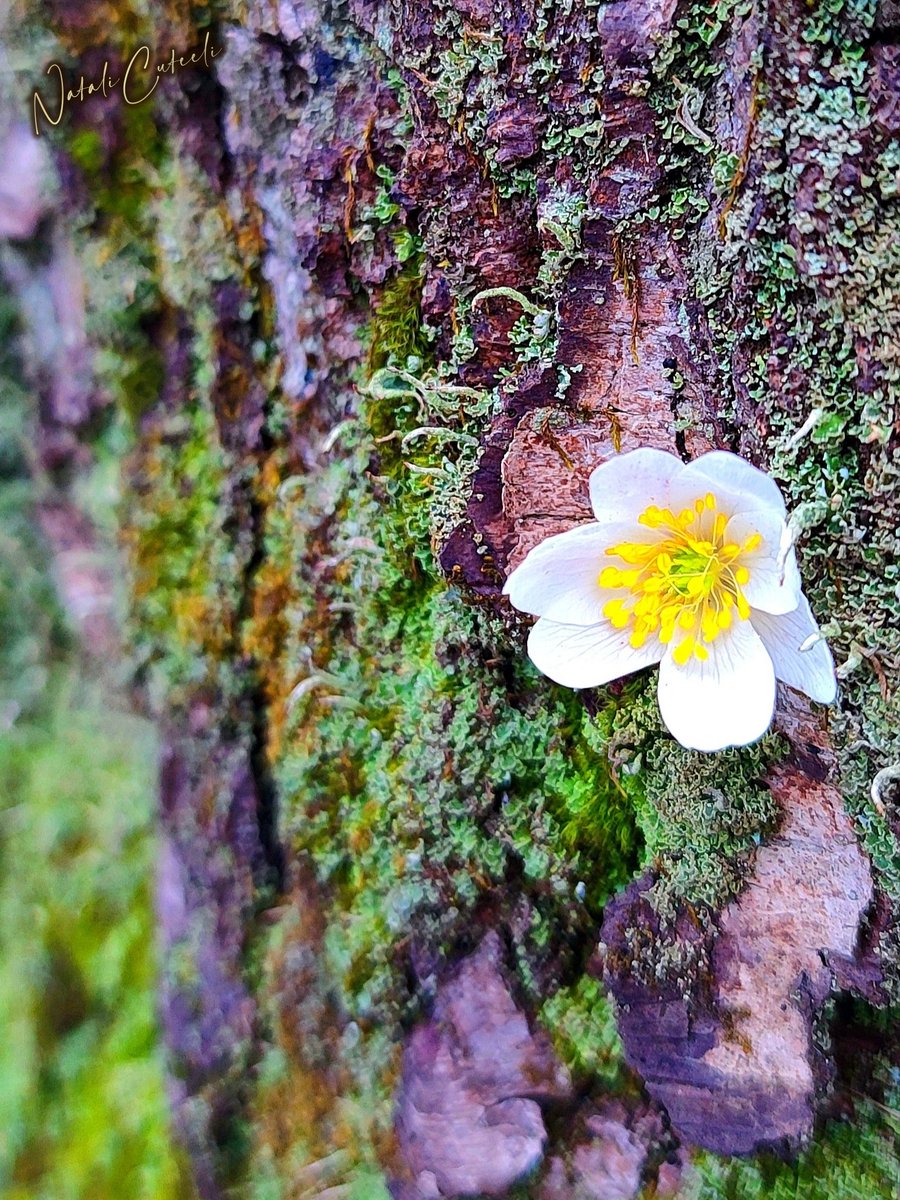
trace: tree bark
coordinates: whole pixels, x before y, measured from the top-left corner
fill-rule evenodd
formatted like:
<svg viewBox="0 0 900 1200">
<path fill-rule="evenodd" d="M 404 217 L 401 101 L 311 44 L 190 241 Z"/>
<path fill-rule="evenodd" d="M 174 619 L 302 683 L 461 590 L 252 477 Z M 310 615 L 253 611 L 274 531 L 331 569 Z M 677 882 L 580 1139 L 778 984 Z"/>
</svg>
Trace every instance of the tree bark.
<svg viewBox="0 0 900 1200">
<path fill-rule="evenodd" d="M 86 164 L 69 132 L 66 186 L 93 218 L 82 242 L 122 256 L 118 282 L 90 296 L 98 328 L 120 358 L 99 389 L 135 419 L 122 528 L 139 687 L 165 730 L 158 905 L 165 964 L 161 1004 L 177 1117 L 205 1197 L 252 1184 L 261 1195 L 499 1196 L 524 1183 L 540 1198 L 694 1194 L 696 1147 L 729 1156 L 805 1150 L 822 1115 L 849 1114 L 868 1130 L 834 1057 L 866 1008 L 832 1005 L 838 993 L 881 1007 L 898 998 L 897 660 L 896 530 L 900 75 L 895 5 L 531 1 L 248 3 L 215 14 L 216 65 L 163 80 L 150 111 L 86 105 L 73 131 L 100 133 L 100 163 Z M 692 458 L 713 447 L 735 450 L 775 475 L 792 505 L 806 591 L 834 646 L 843 692 L 832 716 L 784 688 L 773 733 L 755 747 L 707 757 L 677 747 L 659 723 L 652 677 L 574 696 L 538 677 L 524 655 L 527 622 L 501 598 L 504 578 L 541 539 L 591 517 L 586 478 L 599 462 L 644 445 Z M 50 5 L 50 20 L 68 53 L 124 57 L 128 32 L 103 31 L 91 4 L 78 16 Z M 206 27 L 155 5 L 157 44 L 197 45 Z M 89 442 L 90 413 L 50 410 L 44 458 L 61 426 Z M 898 1046 L 887 1036 L 866 1051 L 875 1098 Z M 124 321 L 113 321 L 115 287 L 132 297 Z M 159 381 L 136 399 L 134 379 Z"/>
</svg>

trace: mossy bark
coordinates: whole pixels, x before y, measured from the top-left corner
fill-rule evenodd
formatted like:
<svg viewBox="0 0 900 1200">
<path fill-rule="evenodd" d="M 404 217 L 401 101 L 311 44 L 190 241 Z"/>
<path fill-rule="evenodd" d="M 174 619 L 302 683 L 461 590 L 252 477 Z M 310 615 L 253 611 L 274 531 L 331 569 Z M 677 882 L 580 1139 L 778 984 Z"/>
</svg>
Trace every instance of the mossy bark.
<svg viewBox="0 0 900 1200">
<path fill-rule="evenodd" d="M 121 352 L 102 380 L 111 400 L 134 403 L 133 380 L 162 382 L 136 404 L 123 519 L 138 677 L 166 732 L 159 907 L 166 957 L 163 1005 L 180 1121 L 206 1195 L 364 1194 L 457 1195 L 527 1186 L 536 1196 L 602 1194 L 597 1156 L 610 1139 L 628 1147 L 628 1185 L 742 1194 L 768 1171 L 802 1183 L 803 1167 L 688 1165 L 688 1147 L 749 1154 L 807 1144 L 832 1070 L 826 1003 L 838 988 L 882 1005 L 897 997 L 898 816 L 892 789 L 871 782 L 900 752 L 893 698 L 898 645 L 896 538 L 897 247 L 900 233 L 896 26 L 888 4 L 626 3 L 250 3 L 184 15 L 154 4 L 144 16 L 185 47 L 209 32 L 224 49 L 213 74 L 186 72 L 159 87 L 144 141 L 113 107 L 87 109 L 61 145 L 81 170 L 72 187 L 93 217 L 83 234 L 96 340 Z M 753 748 L 712 758 L 685 752 L 664 733 L 647 678 L 576 697 L 538 677 L 523 655 L 524 622 L 500 599 L 503 577 L 540 538 L 590 517 L 585 478 L 603 458 L 645 444 L 691 457 L 713 446 L 736 450 L 776 474 L 798 515 L 799 555 L 814 610 L 831 635 L 844 686 L 831 719 L 786 695 L 775 732 Z M 888 1192 L 890 1163 L 864 1104 L 857 1133 L 820 1168 Z M 492 1050 L 453 1006 L 475 978 L 529 1044 L 510 1067 L 501 1033 Z M 783 929 L 753 891 L 776 897 L 796 879 L 815 918 Z M 790 1010 L 787 1035 L 774 1056 L 758 1044 L 771 1015 Z M 84 27 L 59 10 L 55 27 L 72 53 L 84 53 Z M 786 965 L 775 982 L 736 976 L 770 952 Z M 410 1107 L 439 1103 L 457 1097 L 444 1119 L 418 1124 Z M 488 1125 L 498 1138 L 473 1152 L 467 1131 Z M 619 1041 L 608 989 L 628 1005 Z M 885 1038 L 870 1068 L 881 1079 L 893 1044 Z M 109 50 L 123 54 L 132 21 Z"/>
</svg>

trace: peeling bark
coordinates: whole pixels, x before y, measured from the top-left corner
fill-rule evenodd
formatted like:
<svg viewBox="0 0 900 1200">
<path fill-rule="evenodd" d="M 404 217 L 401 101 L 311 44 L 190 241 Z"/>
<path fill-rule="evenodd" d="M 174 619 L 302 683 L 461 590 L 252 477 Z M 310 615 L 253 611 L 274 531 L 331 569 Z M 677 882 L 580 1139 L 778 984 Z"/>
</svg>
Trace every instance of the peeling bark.
<svg viewBox="0 0 900 1200">
<path fill-rule="evenodd" d="M 874 897 L 871 871 L 835 788 L 787 764 L 769 780 L 783 813 L 778 832 L 758 853 L 753 873 L 740 897 L 720 913 L 705 972 L 687 997 L 665 984 L 659 990 L 633 976 L 626 930 L 647 923 L 652 929 L 655 917 L 641 894 L 650 881 L 635 884 L 607 907 L 602 934 L 607 980 L 622 1009 L 620 1028 L 629 1058 L 686 1143 L 710 1146 L 725 1154 L 747 1154 L 766 1149 L 792 1153 L 812 1135 L 819 1093 L 829 1078 L 828 1048 L 815 1018 L 837 982 L 829 958 L 834 955 L 851 964 L 857 960 L 862 924 Z M 794 702 L 793 733 L 821 753 L 823 738 Z"/>
</svg>

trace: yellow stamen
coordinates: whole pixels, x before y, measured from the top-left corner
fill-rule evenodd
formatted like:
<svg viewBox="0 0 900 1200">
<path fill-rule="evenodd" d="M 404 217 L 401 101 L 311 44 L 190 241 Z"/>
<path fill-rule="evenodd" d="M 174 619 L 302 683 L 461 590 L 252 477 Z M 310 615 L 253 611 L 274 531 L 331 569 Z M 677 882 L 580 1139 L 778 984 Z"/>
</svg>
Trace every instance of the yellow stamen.
<svg viewBox="0 0 900 1200">
<path fill-rule="evenodd" d="M 621 542 L 606 548 L 607 556 L 627 565 L 627 569 L 607 564 L 600 569 L 597 582 L 601 588 L 628 589 L 624 596 L 606 601 L 602 613 L 616 629 L 629 630 L 630 645 L 640 649 L 652 635 L 662 646 L 676 641 L 672 658 L 683 666 L 693 657 L 703 662 L 709 658 L 709 647 L 739 620 L 747 620 L 752 608 L 741 590 L 751 579 L 751 570 L 743 558 L 757 549 L 764 539 L 753 531 L 740 543 L 724 541 L 730 516 L 717 510 L 716 494 L 708 492 L 675 514 L 671 509 L 650 505 L 640 515 L 637 522 L 648 530 L 647 541 Z"/>
</svg>

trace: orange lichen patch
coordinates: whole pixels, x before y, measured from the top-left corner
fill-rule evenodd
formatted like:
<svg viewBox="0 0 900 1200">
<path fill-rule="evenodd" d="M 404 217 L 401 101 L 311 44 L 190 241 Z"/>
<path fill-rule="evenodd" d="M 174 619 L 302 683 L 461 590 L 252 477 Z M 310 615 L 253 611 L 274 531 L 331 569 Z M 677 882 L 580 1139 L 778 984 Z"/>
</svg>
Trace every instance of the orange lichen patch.
<svg viewBox="0 0 900 1200">
<path fill-rule="evenodd" d="M 233 626 L 232 615 L 227 609 L 221 610 L 216 600 L 200 592 L 187 592 L 174 595 L 172 603 L 175 630 L 179 641 L 185 648 L 201 648 L 204 653 L 218 659 L 226 656 L 233 641 Z"/>
<path fill-rule="evenodd" d="M 279 452 L 265 456 L 261 464 L 255 483 L 255 492 L 257 501 L 266 508 L 276 502 L 278 489 L 283 481 L 285 473 L 284 455 Z"/>
<path fill-rule="evenodd" d="M 257 1152 L 265 1150 L 276 1165 L 290 1171 L 350 1146 L 339 1138 L 335 1123 L 336 1102 L 346 1081 L 340 1068 L 337 1050 L 340 1034 L 339 1017 L 320 976 L 324 918 L 311 879 L 297 886 L 283 907 L 276 912 L 280 937 L 264 963 L 270 994 L 279 999 L 273 1021 L 274 1042 L 285 1052 L 287 1067 L 276 1079 L 259 1087 L 254 1095 L 252 1121 Z M 316 1039 L 309 1039 L 308 1028 L 316 1028 Z M 297 1148 L 303 1148 L 298 1164 Z"/>
<path fill-rule="evenodd" d="M 718 230 L 720 239 L 724 241 L 727 235 L 727 218 L 735 204 L 748 170 L 752 143 L 760 106 L 759 95 L 759 74 L 754 74 L 752 79 L 743 145 L 737 166 L 730 182 L 726 198 L 718 218 Z"/>
<path fill-rule="evenodd" d="M 350 1075 L 343 1063 L 342 1039 L 348 1019 L 335 1002 L 327 973 L 323 942 L 327 925 L 322 899 L 313 879 L 298 868 L 298 880 L 283 906 L 271 913 L 280 933 L 268 954 L 264 967 L 267 994 L 274 997 L 272 1040 L 284 1054 L 285 1066 L 276 1079 L 260 1084 L 253 1097 L 250 1125 L 254 1133 L 254 1156 L 263 1155 L 298 1194 L 312 1194 L 347 1184 L 359 1166 L 373 1155 L 384 1164 L 395 1157 L 394 1135 L 389 1126 L 374 1130 L 369 1146 L 361 1145 L 351 1103 L 344 1102 L 351 1087 Z M 382 1090 L 386 1096 L 393 1091 L 400 1069 L 400 1043 L 385 1068 Z"/>
<path fill-rule="evenodd" d="M 283 660 L 289 629 L 286 613 L 293 597 L 290 568 L 284 564 L 267 558 L 254 575 L 251 602 L 251 615 L 243 629 L 243 650 L 256 662 L 261 684 L 266 697 L 268 717 L 268 741 L 266 752 L 271 762 L 278 756 L 287 708 L 287 699 L 292 683 Z"/>
<path fill-rule="evenodd" d="M 637 255 L 634 245 L 613 234 L 612 242 L 614 265 L 614 280 L 621 283 L 624 295 L 631 307 L 631 328 L 629 348 L 633 364 L 639 367 L 638 341 L 640 317 L 641 287 Z"/>
</svg>

